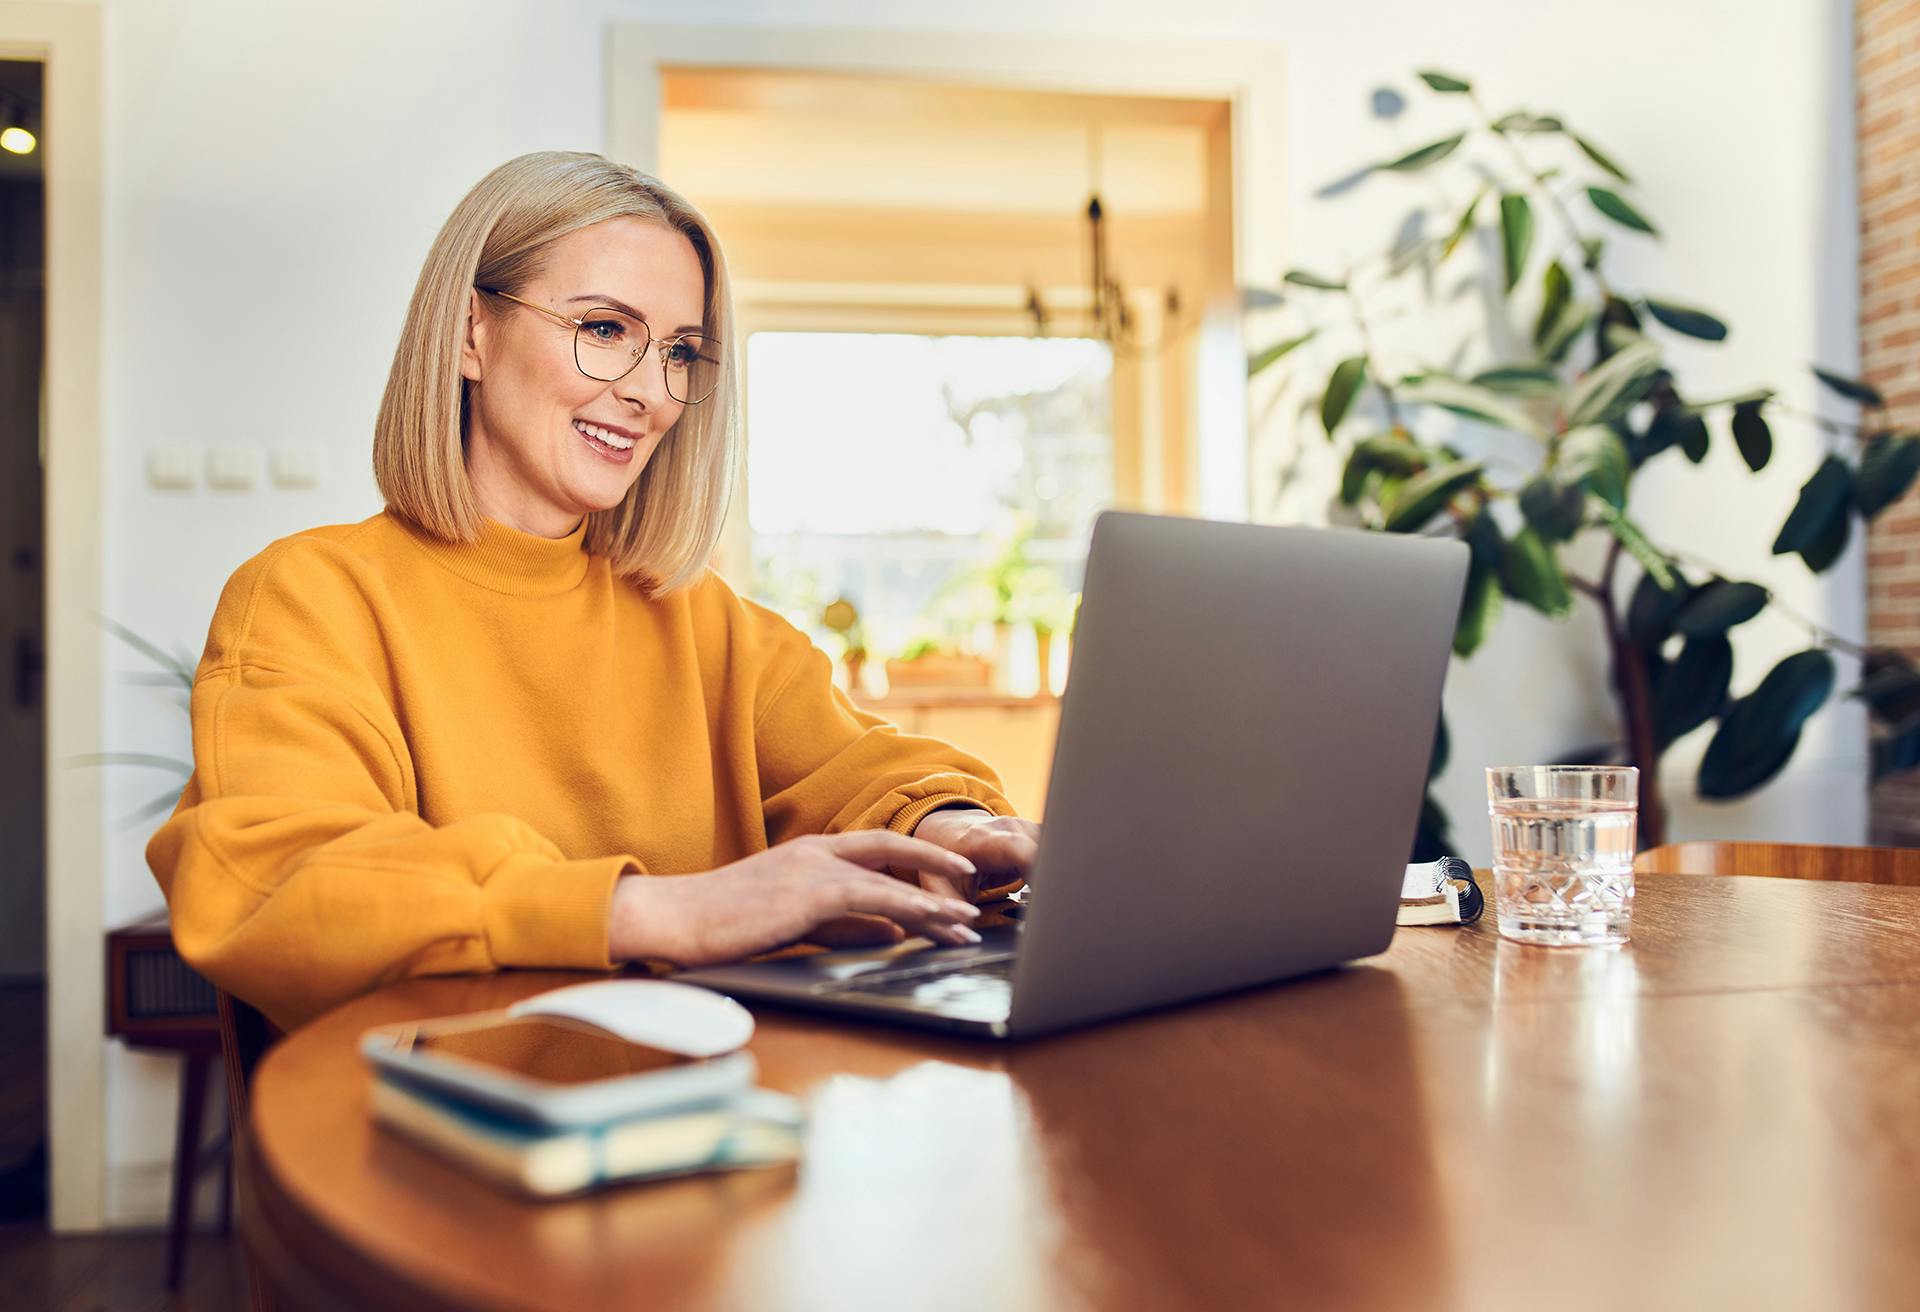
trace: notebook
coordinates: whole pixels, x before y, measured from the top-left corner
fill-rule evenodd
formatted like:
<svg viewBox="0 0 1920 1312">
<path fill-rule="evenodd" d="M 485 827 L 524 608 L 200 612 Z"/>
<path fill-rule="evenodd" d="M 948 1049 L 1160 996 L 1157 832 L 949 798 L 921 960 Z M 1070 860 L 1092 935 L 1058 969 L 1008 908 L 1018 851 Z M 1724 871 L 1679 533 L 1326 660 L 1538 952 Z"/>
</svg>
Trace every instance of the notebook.
<svg viewBox="0 0 1920 1312">
<path fill-rule="evenodd" d="M 700 1172 L 775 1165 L 795 1160 L 801 1151 L 804 1117 L 798 1100 L 766 1089 L 752 1089 L 723 1102 L 664 1115 L 641 1116 L 592 1127 L 555 1127 L 538 1124 L 383 1074 L 372 1082 L 371 1111 L 376 1122 L 468 1171 L 530 1197 L 551 1198 L 580 1193 L 609 1182 L 657 1179 Z"/>
</svg>

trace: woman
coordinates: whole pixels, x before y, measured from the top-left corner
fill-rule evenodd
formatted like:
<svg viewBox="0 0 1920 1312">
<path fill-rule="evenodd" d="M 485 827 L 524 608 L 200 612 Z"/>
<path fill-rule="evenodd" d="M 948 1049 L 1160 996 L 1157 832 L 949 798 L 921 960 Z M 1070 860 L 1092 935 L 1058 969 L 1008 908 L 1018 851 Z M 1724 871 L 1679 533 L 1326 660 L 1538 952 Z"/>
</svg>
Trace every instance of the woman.
<svg viewBox="0 0 1920 1312">
<path fill-rule="evenodd" d="M 709 569 L 737 457 L 737 376 L 726 265 L 709 224 L 660 182 L 594 155 L 551 152 L 522 156 L 493 171 L 459 204 L 433 245 L 411 302 L 377 422 L 373 461 L 387 510 L 360 523 L 319 528 L 280 540 L 236 571 L 220 598 L 191 699 L 196 772 L 146 855 L 169 901 L 178 950 L 208 977 L 288 1028 L 357 993 L 413 975 L 530 967 L 603 968 L 645 958 L 689 966 L 734 959 L 806 938 L 837 944 L 894 942 L 910 931 L 947 943 L 974 942 L 975 899 L 1025 877 L 1039 828 L 1015 817 L 985 764 L 941 741 L 903 735 L 832 688 L 830 661 L 778 615 L 737 596 Z"/>
</svg>

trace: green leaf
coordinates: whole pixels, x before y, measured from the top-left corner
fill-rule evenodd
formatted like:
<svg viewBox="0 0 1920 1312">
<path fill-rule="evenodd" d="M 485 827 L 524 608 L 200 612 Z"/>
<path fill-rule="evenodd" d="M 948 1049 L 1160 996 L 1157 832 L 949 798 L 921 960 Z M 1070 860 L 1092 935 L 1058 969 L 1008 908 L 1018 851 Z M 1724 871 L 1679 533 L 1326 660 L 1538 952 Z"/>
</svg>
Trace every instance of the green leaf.
<svg viewBox="0 0 1920 1312">
<path fill-rule="evenodd" d="M 1394 171 L 1407 172 L 1420 170 L 1444 158 L 1455 150 L 1465 138 L 1465 133 L 1460 133 L 1414 150 L 1398 158 L 1380 165 L 1381 168 Z"/>
<path fill-rule="evenodd" d="M 1920 765 L 1920 725 L 1915 725 L 1878 739 L 1872 745 L 1872 778 L 1875 782 L 1890 775 L 1901 773 Z"/>
<path fill-rule="evenodd" d="M 1564 130 L 1564 124 L 1558 117 L 1547 115 L 1536 115 L 1526 111 L 1515 111 L 1504 115 L 1494 121 L 1492 126 L 1496 131 L 1504 133 L 1538 133 L 1559 132 Z"/>
<path fill-rule="evenodd" d="M 1466 93 L 1471 91 L 1471 85 L 1466 81 L 1448 74 L 1434 70 L 1422 70 L 1416 74 L 1428 87 L 1436 92 L 1449 94 Z"/>
<path fill-rule="evenodd" d="M 1678 588 L 1678 581 L 1664 552 L 1654 545 L 1644 532 L 1619 509 L 1603 500 L 1596 503 L 1596 508 L 1607 527 L 1654 581 L 1657 586 L 1664 588 Z"/>
<path fill-rule="evenodd" d="M 1703 798 L 1728 799 L 1750 792 L 1776 776 L 1792 756 L 1805 721 L 1826 701 L 1834 686 L 1835 669 L 1831 654 L 1817 649 L 1790 655 L 1773 668 L 1754 692 L 1736 702 L 1724 716 L 1701 762 L 1697 785 Z"/>
<path fill-rule="evenodd" d="M 1368 363 L 1366 357 L 1353 357 L 1342 361 L 1337 365 L 1331 375 L 1321 402 L 1320 414 L 1329 440 L 1332 440 L 1335 430 L 1347 414 L 1352 403 L 1365 383 Z"/>
<path fill-rule="evenodd" d="M 1724 633 L 1730 628 L 1753 618 L 1765 608 L 1770 596 L 1765 589 L 1753 583 L 1715 579 L 1698 589 L 1673 620 L 1673 630 L 1687 637 L 1707 637 Z"/>
<path fill-rule="evenodd" d="M 1555 451 L 1555 473 L 1563 482 L 1580 482 L 1598 497 L 1616 507 L 1624 505 L 1630 466 L 1625 446 L 1611 428 L 1595 424 L 1573 429 L 1560 438 Z"/>
<path fill-rule="evenodd" d="M 1812 365 L 1812 371 L 1820 382 L 1843 397 L 1867 406 L 1884 407 L 1884 398 L 1878 390 L 1865 382 L 1828 371 Z"/>
<path fill-rule="evenodd" d="M 1834 520 L 1846 521 L 1852 484 L 1851 470 L 1838 456 L 1829 456 L 1802 487 L 1799 498 L 1773 545 L 1772 551 L 1775 555 L 1806 551 L 1832 532 Z"/>
<path fill-rule="evenodd" d="M 1450 736 L 1444 712 L 1438 718 L 1434 741 L 1430 754 L 1427 777 L 1430 781 L 1444 771 L 1450 756 Z"/>
<path fill-rule="evenodd" d="M 1691 463 L 1698 464 L 1703 462 L 1709 451 L 1710 433 L 1703 418 L 1694 412 L 1681 408 L 1676 410 L 1674 419 L 1678 444 Z"/>
<path fill-rule="evenodd" d="M 1511 193 L 1501 196 L 1500 208 L 1506 291 L 1511 292 L 1521 278 L 1531 247 L 1533 232 L 1533 219 L 1529 201 L 1524 194 Z"/>
<path fill-rule="evenodd" d="M 1752 401 L 1735 405 L 1731 426 L 1732 434 L 1740 454 L 1751 470 L 1758 472 L 1769 462 L 1773 446 L 1770 429 L 1761 412 L 1762 402 Z"/>
<path fill-rule="evenodd" d="M 1387 532 L 1413 532 L 1418 530 L 1443 509 L 1452 498 L 1479 478 L 1485 462 L 1475 460 L 1455 462 L 1423 471 L 1407 480 L 1386 510 L 1383 526 Z"/>
<path fill-rule="evenodd" d="M 1628 637 L 1635 645 L 1655 651 L 1672 635 L 1672 622 L 1692 594 L 1684 578 L 1673 575 L 1673 587 L 1666 586 L 1657 575 L 1650 572 L 1642 574 L 1630 599 L 1626 623 Z"/>
<path fill-rule="evenodd" d="M 1290 284 L 1316 290 L 1335 291 L 1343 291 L 1347 289 L 1347 283 L 1333 281 L 1307 271 L 1295 269 L 1283 274 L 1283 281 Z"/>
<path fill-rule="evenodd" d="M 1843 509 L 1841 513 L 1834 516 L 1819 536 L 1799 553 L 1807 567 L 1814 573 L 1822 573 L 1833 565 L 1843 553 L 1850 537 L 1853 517 Z"/>
<path fill-rule="evenodd" d="M 1322 399 L 1320 416 L 1329 439 L 1344 417 L 1365 379 L 1367 368 L 1367 357 L 1359 356 L 1341 361 L 1334 369 Z"/>
<path fill-rule="evenodd" d="M 1544 473 L 1532 479 L 1519 493 L 1519 504 L 1525 520 L 1543 538 L 1551 542 L 1563 542 L 1571 538 L 1583 524 L 1586 501 L 1586 488 L 1578 483 L 1564 483 Z"/>
<path fill-rule="evenodd" d="M 1554 619 L 1564 619 L 1571 611 L 1572 600 L 1570 590 L 1552 547 L 1531 528 L 1526 528 L 1509 541 L 1503 564 L 1503 583 L 1508 593 Z"/>
<path fill-rule="evenodd" d="M 1559 387 L 1559 375 L 1553 370 L 1544 366 L 1528 365 L 1506 365 L 1486 370 L 1474 376 L 1470 381 L 1471 385 L 1504 395 L 1523 397 L 1539 397 L 1553 394 Z"/>
<path fill-rule="evenodd" d="M 1443 245 L 1440 257 L 1442 261 L 1451 255 L 1472 228 L 1473 219 L 1478 205 L 1490 189 L 1483 186 L 1475 195 L 1462 212 L 1458 221 Z"/>
<path fill-rule="evenodd" d="M 1490 389 L 1443 374 L 1431 373 L 1403 384 L 1396 394 L 1401 401 L 1416 404 L 1430 404 L 1516 432 L 1537 434 L 1539 426 L 1525 411 L 1511 404 Z"/>
<path fill-rule="evenodd" d="M 1313 338 L 1318 330 L 1310 330 L 1304 334 L 1280 342 L 1249 357 L 1247 365 L 1247 373 L 1250 378 L 1261 372 Z"/>
<path fill-rule="evenodd" d="M 1870 519 L 1902 497 L 1920 471 L 1920 437 L 1907 434 L 1887 434 L 1867 442 L 1862 453 L 1854 485 L 1854 502 L 1863 515 Z"/>
<path fill-rule="evenodd" d="M 1543 298 L 1533 337 L 1536 348 L 1544 347 L 1552 334 L 1555 325 L 1569 303 L 1571 295 L 1571 280 L 1558 260 L 1552 260 L 1546 267 L 1543 278 Z"/>
<path fill-rule="evenodd" d="M 1592 325 L 1599 312 L 1599 308 L 1591 304 L 1573 306 L 1561 314 L 1540 349 L 1541 358 L 1550 363 L 1561 363 L 1578 337 Z"/>
<path fill-rule="evenodd" d="M 1503 596 L 1499 582 L 1498 569 L 1484 569 L 1476 567 L 1470 570 L 1454 634 L 1453 651 L 1463 658 L 1472 655 L 1484 642 L 1497 620 Z"/>
<path fill-rule="evenodd" d="M 1625 227 L 1651 235 L 1658 235 L 1655 227 L 1630 204 L 1613 191 L 1599 187 L 1587 187 L 1587 193 L 1594 206 L 1604 215 Z"/>
<path fill-rule="evenodd" d="M 1713 718 L 1726 702 L 1733 668 L 1732 644 L 1723 634 L 1691 638 L 1671 664 L 1661 671 L 1653 689 L 1653 716 L 1656 739 L 1664 747 Z"/>
<path fill-rule="evenodd" d="M 1864 661 L 1862 682 L 1849 695 L 1865 703 L 1875 719 L 1890 726 L 1897 726 L 1916 721 L 1920 714 L 1920 667 L 1902 653 L 1884 647 L 1867 651 Z"/>
<path fill-rule="evenodd" d="M 1642 340 L 1618 351 L 1582 376 L 1574 385 L 1567 405 L 1567 421 L 1570 427 L 1606 422 L 1624 411 L 1644 394 L 1644 388 L 1660 365 L 1660 349 L 1656 343 Z"/>
<path fill-rule="evenodd" d="M 1702 310 L 1648 297 L 1644 302 L 1651 316 L 1671 330 L 1702 340 L 1718 342 L 1726 338 L 1728 330 L 1724 322 Z"/>
<path fill-rule="evenodd" d="M 1460 656 L 1467 657 L 1480 646 L 1496 621 L 1502 602 L 1499 580 L 1505 549 L 1505 541 L 1491 513 L 1484 509 L 1466 525 L 1462 536 L 1470 551 L 1470 570 L 1455 631 L 1454 650 Z"/>
<path fill-rule="evenodd" d="M 1429 453 L 1409 440 L 1404 434 L 1388 433 L 1373 436 L 1356 443 L 1343 470 L 1341 500 L 1348 505 L 1357 504 L 1364 492 L 1368 477 L 1377 472 L 1403 478 L 1417 472 L 1429 463 Z"/>
<path fill-rule="evenodd" d="M 1620 181 L 1630 183 L 1631 179 L 1623 169 L 1589 140 L 1577 134 L 1570 134 L 1575 143 L 1588 158 L 1605 171 Z"/>
</svg>

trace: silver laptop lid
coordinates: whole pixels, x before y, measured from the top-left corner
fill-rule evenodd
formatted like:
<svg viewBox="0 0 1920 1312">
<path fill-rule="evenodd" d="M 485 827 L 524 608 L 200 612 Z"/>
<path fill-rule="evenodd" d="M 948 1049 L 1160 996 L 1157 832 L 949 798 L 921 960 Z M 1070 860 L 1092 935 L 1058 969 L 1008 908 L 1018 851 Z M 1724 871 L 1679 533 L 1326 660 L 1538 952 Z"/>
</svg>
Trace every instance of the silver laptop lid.
<svg viewBox="0 0 1920 1312">
<path fill-rule="evenodd" d="M 1469 551 L 1460 543 L 1356 531 L 1286 528 L 1108 512 L 1096 521 L 1048 796 L 1043 837 L 1014 984 L 1010 1032 L 1024 1035 L 1310 971 L 1383 950 L 1393 935 L 1399 887 L 1415 830 Z"/>
</svg>

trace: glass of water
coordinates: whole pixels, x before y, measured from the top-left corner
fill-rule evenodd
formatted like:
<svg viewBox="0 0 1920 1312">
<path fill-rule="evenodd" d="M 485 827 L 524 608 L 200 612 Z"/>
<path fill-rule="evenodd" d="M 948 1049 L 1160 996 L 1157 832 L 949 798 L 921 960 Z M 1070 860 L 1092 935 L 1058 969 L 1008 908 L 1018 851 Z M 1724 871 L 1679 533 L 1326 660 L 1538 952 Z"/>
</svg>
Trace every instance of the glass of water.
<svg viewBox="0 0 1920 1312">
<path fill-rule="evenodd" d="M 1529 766 L 1487 769 L 1493 844 L 1493 869 L 1499 933 L 1518 942 L 1553 946 L 1611 945 L 1628 942 L 1634 889 L 1632 862 L 1636 848 L 1638 770 L 1632 767 Z"/>
</svg>

